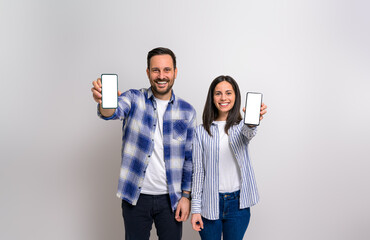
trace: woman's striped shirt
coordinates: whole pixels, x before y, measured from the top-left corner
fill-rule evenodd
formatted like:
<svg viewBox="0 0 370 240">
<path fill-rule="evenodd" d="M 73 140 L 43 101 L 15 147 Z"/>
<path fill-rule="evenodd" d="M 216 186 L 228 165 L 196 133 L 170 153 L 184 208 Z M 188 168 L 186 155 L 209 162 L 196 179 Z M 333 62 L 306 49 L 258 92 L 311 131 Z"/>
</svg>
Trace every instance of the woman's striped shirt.
<svg viewBox="0 0 370 240">
<path fill-rule="evenodd" d="M 193 165 L 192 188 L 192 213 L 199 213 L 204 217 L 211 220 L 219 219 L 219 135 L 218 126 L 212 122 L 210 129 L 212 135 L 211 137 L 201 124 L 197 127 L 193 141 Z M 256 127 L 250 128 L 241 121 L 240 123 L 231 127 L 228 132 L 229 137 L 229 141 L 232 151 L 236 158 L 241 172 L 240 195 L 240 209 L 251 207 L 257 203 L 259 199 L 254 173 L 250 160 L 248 150 L 249 141 L 255 136 L 257 130 Z"/>
</svg>

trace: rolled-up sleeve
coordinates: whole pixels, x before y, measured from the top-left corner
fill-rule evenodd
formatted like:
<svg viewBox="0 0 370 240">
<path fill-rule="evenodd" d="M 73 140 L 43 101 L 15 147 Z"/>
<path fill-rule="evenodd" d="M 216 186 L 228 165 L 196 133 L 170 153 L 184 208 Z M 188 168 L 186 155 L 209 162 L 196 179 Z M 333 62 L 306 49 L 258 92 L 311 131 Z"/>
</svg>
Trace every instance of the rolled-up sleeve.
<svg viewBox="0 0 370 240">
<path fill-rule="evenodd" d="M 131 91 L 129 89 L 129 91 L 122 93 L 118 98 L 118 106 L 115 110 L 114 114 L 112 116 L 108 117 L 103 116 L 100 112 L 99 110 L 100 104 L 97 105 L 97 115 L 101 118 L 105 120 L 112 120 L 119 119 L 123 120 L 127 115 L 131 108 L 131 102 L 133 101 L 133 97 L 134 97 Z"/>
<path fill-rule="evenodd" d="M 201 141 L 199 134 L 196 130 L 195 135 L 193 141 L 193 173 L 192 180 L 193 178 L 192 187 L 192 194 L 191 209 L 192 213 L 201 213 L 201 205 L 202 193 L 204 178 L 204 169 L 202 160 L 203 152 Z"/>
</svg>

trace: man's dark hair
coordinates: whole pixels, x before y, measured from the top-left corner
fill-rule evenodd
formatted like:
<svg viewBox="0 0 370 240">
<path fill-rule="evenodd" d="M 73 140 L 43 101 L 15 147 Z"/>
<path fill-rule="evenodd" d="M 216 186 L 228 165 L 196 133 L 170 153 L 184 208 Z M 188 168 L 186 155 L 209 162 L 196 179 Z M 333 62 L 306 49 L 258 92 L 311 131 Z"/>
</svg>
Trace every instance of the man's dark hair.
<svg viewBox="0 0 370 240">
<path fill-rule="evenodd" d="M 237 82 L 233 78 L 229 76 L 224 76 L 222 75 L 214 79 L 209 88 L 208 94 L 203 112 L 203 126 L 210 136 L 212 136 L 210 128 L 212 122 L 217 119 L 218 115 L 218 110 L 215 105 L 213 100 L 214 96 L 214 90 L 217 84 L 223 81 L 226 81 L 231 84 L 235 93 L 235 102 L 233 108 L 229 111 L 226 122 L 225 129 L 225 133 L 227 134 L 230 127 L 239 123 L 242 119 L 240 112 L 241 101 L 241 97 L 239 88 Z"/>
<path fill-rule="evenodd" d="M 147 60 L 147 67 L 149 70 L 150 66 L 150 61 L 153 56 L 160 55 L 170 55 L 173 61 L 173 65 L 175 70 L 176 68 L 176 57 L 174 53 L 169 49 L 167 48 L 159 47 L 154 49 L 149 52 L 148 51 Z"/>
</svg>

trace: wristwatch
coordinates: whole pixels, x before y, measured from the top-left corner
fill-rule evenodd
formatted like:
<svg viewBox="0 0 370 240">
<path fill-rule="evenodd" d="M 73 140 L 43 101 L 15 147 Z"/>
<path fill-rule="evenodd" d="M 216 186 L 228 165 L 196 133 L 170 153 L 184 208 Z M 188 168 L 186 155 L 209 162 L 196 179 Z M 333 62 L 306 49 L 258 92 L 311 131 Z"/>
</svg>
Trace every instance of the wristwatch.
<svg viewBox="0 0 370 240">
<path fill-rule="evenodd" d="M 190 200 L 191 200 L 191 194 L 189 193 L 182 192 L 182 197 L 184 197 Z"/>
</svg>

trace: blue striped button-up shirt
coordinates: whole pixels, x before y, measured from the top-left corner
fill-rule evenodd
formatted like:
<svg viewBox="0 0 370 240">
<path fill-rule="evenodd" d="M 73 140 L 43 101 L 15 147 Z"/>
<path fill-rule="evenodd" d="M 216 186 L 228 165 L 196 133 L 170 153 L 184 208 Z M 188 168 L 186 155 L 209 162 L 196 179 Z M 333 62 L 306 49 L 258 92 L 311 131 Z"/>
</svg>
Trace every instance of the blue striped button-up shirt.
<svg viewBox="0 0 370 240">
<path fill-rule="evenodd" d="M 201 124 L 196 130 L 193 142 L 193 168 L 192 203 L 192 213 L 199 213 L 204 217 L 211 220 L 215 220 L 219 218 L 219 135 L 218 126 L 213 123 L 210 128 L 212 135 L 211 137 Z M 251 207 L 257 203 L 259 199 L 254 173 L 250 160 L 248 150 L 249 141 L 256 135 L 256 128 L 250 128 L 241 121 L 240 123 L 231 127 L 228 132 L 230 145 L 233 153 L 236 157 L 241 174 L 240 191 L 240 209 Z"/>
<path fill-rule="evenodd" d="M 122 158 L 117 196 L 135 206 L 140 194 L 142 184 L 145 176 L 145 172 L 153 152 L 154 144 L 153 139 L 157 121 L 156 101 L 150 88 L 149 89 L 131 90 L 125 92 L 118 97 L 118 107 L 115 112 L 111 117 L 103 117 L 98 110 L 98 115 L 105 120 L 120 119 L 123 121 L 122 153 L 121 151 Z M 192 143 L 194 131 L 196 124 L 196 114 L 194 109 L 190 104 L 178 97 L 173 93 L 163 117 L 163 137 L 164 157 L 168 189 L 171 202 L 172 210 L 176 209 L 178 200 L 180 199 L 182 190 L 191 191 L 192 165 Z"/>
</svg>

